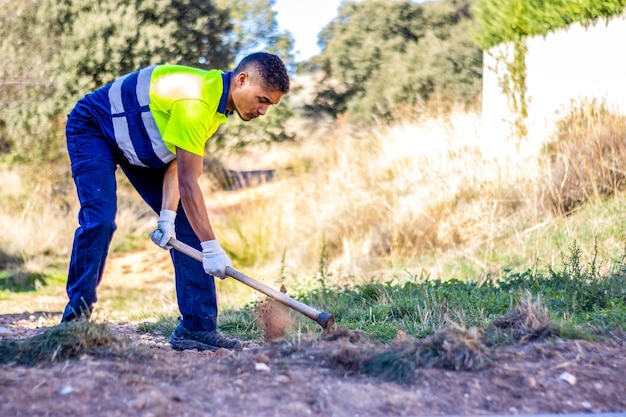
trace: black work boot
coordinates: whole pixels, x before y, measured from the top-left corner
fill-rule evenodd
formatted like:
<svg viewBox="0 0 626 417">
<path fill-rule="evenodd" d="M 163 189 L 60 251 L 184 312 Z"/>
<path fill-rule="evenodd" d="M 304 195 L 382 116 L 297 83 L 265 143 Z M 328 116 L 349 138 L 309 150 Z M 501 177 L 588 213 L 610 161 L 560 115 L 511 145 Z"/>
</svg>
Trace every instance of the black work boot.
<svg viewBox="0 0 626 417">
<path fill-rule="evenodd" d="M 240 340 L 223 336 L 216 330 L 199 330 L 195 331 L 186 329 L 180 321 L 168 341 L 171 346 L 177 350 L 196 349 L 200 351 L 210 350 L 211 351 L 216 351 L 222 348 L 232 350 L 243 350 L 243 344 Z"/>
</svg>

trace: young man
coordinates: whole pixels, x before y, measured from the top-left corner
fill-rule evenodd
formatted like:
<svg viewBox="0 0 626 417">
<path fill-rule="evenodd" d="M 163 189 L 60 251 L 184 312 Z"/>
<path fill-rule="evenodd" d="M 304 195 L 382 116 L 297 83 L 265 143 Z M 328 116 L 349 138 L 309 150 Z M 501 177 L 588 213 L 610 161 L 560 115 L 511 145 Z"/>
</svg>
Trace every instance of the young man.
<svg viewBox="0 0 626 417">
<path fill-rule="evenodd" d="M 277 56 L 266 53 L 255 53 L 244 58 L 233 72 L 224 72 L 217 70 L 205 71 L 189 67 L 170 65 L 152 66 L 127 75 L 87 95 L 79 101 L 69 116 L 66 131 L 71 167 L 80 203 L 79 226 L 75 233 L 67 284 L 68 301 L 61 322 L 89 317 L 97 300 L 96 289 L 101 280 L 110 243 L 116 227 L 115 218 L 117 208 L 115 170 L 119 166 L 144 200 L 160 216 L 152 238 L 161 248 L 168 249 L 167 243 L 172 236 L 204 253 L 202 264 L 176 251 L 170 251 L 175 271 L 177 300 L 182 318 L 168 342 L 176 349 L 216 350 L 220 348 L 241 349 L 241 341 L 222 336 L 217 330 L 217 307 L 214 276 L 225 278 L 225 267 L 231 265 L 230 259 L 222 249 L 211 226 L 203 194 L 198 182 L 202 169 L 205 143 L 234 111 L 245 121 L 264 115 L 270 106 L 277 104 L 289 88 L 289 78 L 283 62 Z"/>
</svg>

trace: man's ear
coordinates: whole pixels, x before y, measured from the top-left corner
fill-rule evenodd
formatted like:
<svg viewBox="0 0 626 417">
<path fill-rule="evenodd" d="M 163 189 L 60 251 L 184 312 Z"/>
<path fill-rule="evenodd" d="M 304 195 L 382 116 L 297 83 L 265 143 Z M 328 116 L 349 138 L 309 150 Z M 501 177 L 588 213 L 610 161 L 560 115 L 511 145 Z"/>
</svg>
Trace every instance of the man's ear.
<svg viewBox="0 0 626 417">
<path fill-rule="evenodd" d="M 236 77 L 236 85 L 239 87 L 243 87 L 241 86 L 245 85 L 248 80 L 248 74 L 245 72 L 240 72 Z"/>
</svg>

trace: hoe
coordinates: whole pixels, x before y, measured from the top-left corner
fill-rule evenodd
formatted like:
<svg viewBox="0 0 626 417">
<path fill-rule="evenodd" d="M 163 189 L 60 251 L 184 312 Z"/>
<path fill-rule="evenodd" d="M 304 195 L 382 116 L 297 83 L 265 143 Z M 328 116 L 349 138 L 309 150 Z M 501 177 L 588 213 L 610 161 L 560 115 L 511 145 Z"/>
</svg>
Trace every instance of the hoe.
<svg viewBox="0 0 626 417">
<path fill-rule="evenodd" d="M 226 275 L 262 293 L 287 306 L 297 311 L 318 323 L 325 331 L 332 330 L 335 323 L 334 317 L 329 313 L 319 311 L 312 307 L 296 300 L 238 271 L 231 267 L 226 267 Z M 168 243 L 172 248 L 202 263 L 202 253 L 198 250 L 172 237 Z"/>
</svg>

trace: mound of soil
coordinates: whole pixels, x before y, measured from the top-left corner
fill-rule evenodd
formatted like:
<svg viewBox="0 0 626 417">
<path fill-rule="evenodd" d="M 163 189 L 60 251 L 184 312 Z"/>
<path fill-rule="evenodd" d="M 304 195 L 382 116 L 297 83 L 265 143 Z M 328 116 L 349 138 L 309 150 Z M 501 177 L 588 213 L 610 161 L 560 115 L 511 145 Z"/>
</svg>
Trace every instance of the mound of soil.
<svg viewBox="0 0 626 417">
<path fill-rule="evenodd" d="M 131 338 L 137 344 L 149 349 L 150 354 L 139 360 L 116 357 L 96 358 L 89 356 L 45 366 L 30 367 L 7 365 L 0 367 L 0 416 L 175 416 L 179 417 L 224 416 L 379 416 L 504 415 L 554 413 L 592 413 L 626 411 L 626 343 L 622 340 L 606 340 L 601 342 L 567 341 L 554 339 L 498 348 L 489 351 L 489 360 L 473 370 L 454 370 L 454 366 L 434 367 L 425 362 L 410 369 L 408 376 L 400 380 L 391 378 L 390 372 L 364 373 L 362 365 L 382 352 L 422 352 L 425 345 L 411 345 L 401 336 L 392 346 L 382 347 L 357 332 L 341 328 L 312 340 L 277 340 L 240 352 L 219 352 L 173 351 L 163 338 L 139 334 L 133 325 L 112 323 L 111 328 L 115 334 Z M 42 330 L 29 324 L 38 321 L 26 314 L 0 315 L 0 337 L 17 338 L 35 334 Z"/>
</svg>

